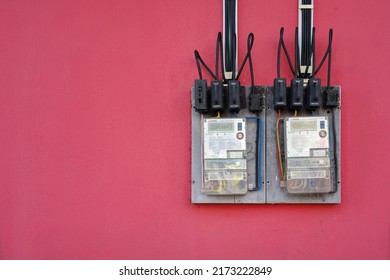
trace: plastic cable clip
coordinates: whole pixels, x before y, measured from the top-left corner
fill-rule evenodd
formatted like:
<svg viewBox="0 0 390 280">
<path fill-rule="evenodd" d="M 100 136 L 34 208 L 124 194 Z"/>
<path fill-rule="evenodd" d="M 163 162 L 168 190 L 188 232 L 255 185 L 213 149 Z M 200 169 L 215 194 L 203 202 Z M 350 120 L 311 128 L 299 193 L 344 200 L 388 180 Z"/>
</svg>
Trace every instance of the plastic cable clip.
<svg viewBox="0 0 390 280">
<path fill-rule="evenodd" d="M 312 4 L 299 4 L 299 9 L 313 9 L 314 7 L 314 5 Z"/>
</svg>

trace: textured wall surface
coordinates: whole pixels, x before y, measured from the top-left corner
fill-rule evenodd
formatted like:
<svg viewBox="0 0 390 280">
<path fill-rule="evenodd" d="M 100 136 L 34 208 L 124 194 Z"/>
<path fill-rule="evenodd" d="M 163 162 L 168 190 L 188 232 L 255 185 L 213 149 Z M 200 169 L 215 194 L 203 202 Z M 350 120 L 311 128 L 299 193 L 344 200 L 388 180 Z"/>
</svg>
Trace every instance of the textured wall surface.
<svg viewBox="0 0 390 280">
<path fill-rule="evenodd" d="M 222 1 L 151 1 L 88 1 L 84 0 L 52 1 L 2 0 L 0 6 L 0 259 L 382 259 L 390 259 L 390 193 L 388 108 L 390 100 L 388 77 L 390 70 L 390 23 L 387 17 L 390 1 L 380 0 L 368 3 L 360 1 L 316 1 L 315 16 L 318 60 L 326 48 L 328 28 L 334 27 L 332 84 L 342 84 L 343 99 L 342 118 L 342 205 L 191 205 L 190 200 L 191 161 L 190 146 L 190 89 L 197 74 L 193 53 L 196 47 L 211 66 L 214 62 L 216 33 L 222 29 Z M 276 74 L 276 57 L 279 28 L 284 25 L 286 46 L 292 49 L 297 18 L 297 1 L 266 1 L 246 0 L 239 3 L 239 60 L 245 55 L 247 32 L 255 32 L 255 43 L 253 53 L 256 84 L 271 85 Z M 242 84 L 250 84 L 247 68 L 242 77 Z M 289 79 L 287 63 L 283 62 L 283 72 Z M 319 76 L 326 79 L 326 65 Z"/>
</svg>

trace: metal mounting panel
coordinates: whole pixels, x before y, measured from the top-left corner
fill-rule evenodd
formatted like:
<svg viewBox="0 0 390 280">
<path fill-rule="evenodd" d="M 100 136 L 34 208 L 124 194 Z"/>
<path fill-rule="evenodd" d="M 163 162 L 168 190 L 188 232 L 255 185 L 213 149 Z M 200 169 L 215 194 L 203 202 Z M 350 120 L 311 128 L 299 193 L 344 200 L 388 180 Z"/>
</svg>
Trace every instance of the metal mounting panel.
<svg viewBox="0 0 390 280">
<path fill-rule="evenodd" d="M 311 204 L 332 204 L 341 202 L 341 174 L 340 170 L 341 164 L 341 155 L 340 151 L 341 143 L 341 135 L 340 122 L 341 112 L 340 108 L 335 108 L 334 111 L 337 140 L 337 146 L 336 148 L 338 172 L 338 184 L 337 191 L 333 194 L 318 194 L 302 195 L 290 194 L 280 186 L 279 172 L 277 166 L 277 159 L 276 155 L 277 151 L 276 142 L 276 124 L 278 117 L 278 113 L 273 107 L 273 94 L 269 94 L 267 97 L 267 105 L 266 124 L 267 131 L 266 136 L 267 153 L 266 157 L 267 187 L 267 203 L 288 203 Z M 298 116 L 327 116 L 330 122 L 332 122 L 332 109 L 318 109 L 314 111 L 307 111 L 303 109 L 299 111 Z M 291 117 L 294 115 L 294 111 L 284 110 L 282 116 L 283 117 Z M 332 172 L 332 177 L 334 177 L 335 168 L 331 168 Z M 341 88 L 339 88 L 340 96 L 340 103 L 341 101 Z"/>
<path fill-rule="evenodd" d="M 256 86 L 256 92 L 264 95 L 266 103 L 264 110 L 259 114 L 263 122 L 263 128 L 262 132 L 263 138 L 262 172 L 263 186 L 261 190 L 257 191 L 251 191 L 244 195 L 226 196 L 217 196 L 207 195 L 201 192 L 202 180 L 202 165 L 201 124 L 202 116 L 194 108 L 194 100 L 192 100 L 192 188 L 191 197 L 192 203 L 227 204 L 275 204 L 279 203 L 296 204 L 332 204 L 341 203 L 341 108 L 334 108 L 335 124 L 337 140 L 335 152 L 337 156 L 337 175 L 338 173 L 337 191 L 332 194 L 325 194 L 303 195 L 290 194 L 284 189 L 280 187 L 279 173 L 278 171 L 276 153 L 276 124 L 278 117 L 277 111 L 273 107 L 273 87 L 265 86 Z M 246 133 L 248 150 L 248 184 L 254 184 L 255 180 L 255 156 L 256 134 L 257 129 L 256 122 L 248 120 Z M 327 116 L 330 122 L 332 122 L 332 109 L 318 109 L 314 111 L 299 110 L 298 116 Z M 237 117 L 255 117 L 256 115 L 250 112 L 245 108 L 240 111 Z M 251 88 L 247 85 L 241 93 L 248 100 Z M 282 116 L 293 116 L 294 112 L 289 110 L 285 110 Z M 226 111 L 221 117 L 233 117 L 232 114 Z M 203 117 L 216 117 L 216 115 L 210 114 L 204 114 Z M 341 102 L 341 88 L 337 87 L 340 93 L 340 104 Z M 332 168 L 332 178 L 336 169 Z"/>
<path fill-rule="evenodd" d="M 265 186 L 264 182 L 265 174 L 265 153 L 263 152 L 262 159 L 262 168 L 263 186 L 261 190 L 255 191 L 249 191 L 244 195 L 220 196 L 207 195 L 201 192 L 202 180 L 202 161 L 201 156 L 202 152 L 201 141 L 201 126 L 202 116 L 192 108 L 192 203 L 228 203 L 232 204 L 236 203 L 241 204 L 254 204 L 265 203 Z M 247 149 L 247 165 L 248 185 L 255 185 L 256 177 L 255 167 L 256 168 L 255 152 L 257 124 L 255 120 L 247 120 L 246 125 Z M 246 109 L 242 109 L 237 116 L 242 118 L 249 117 L 256 117 L 256 114 L 250 112 Z M 263 125 L 262 134 L 264 140 L 265 126 L 265 114 L 264 110 L 259 115 L 262 119 Z M 245 100 L 247 100 L 250 92 L 250 87 L 245 87 L 245 91 L 241 91 L 241 95 L 245 96 Z M 256 93 L 265 94 L 266 87 L 256 87 Z M 226 110 L 221 117 L 230 118 L 234 116 Z M 203 114 L 203 118 L 209 118 L 216 117 L 216 114 Z M 265 146 L 263 140 L 263 151 L 264 151 Z M 192 102 L 192 107 L 194 107 L 194 99 Z"/>
</svg>

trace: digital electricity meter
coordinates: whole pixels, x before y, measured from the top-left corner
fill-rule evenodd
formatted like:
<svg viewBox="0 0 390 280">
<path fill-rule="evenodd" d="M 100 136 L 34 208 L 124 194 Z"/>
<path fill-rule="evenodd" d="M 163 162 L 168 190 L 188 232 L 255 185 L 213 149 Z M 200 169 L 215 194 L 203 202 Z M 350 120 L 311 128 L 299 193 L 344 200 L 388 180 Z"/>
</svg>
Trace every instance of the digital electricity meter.
<svg viewBox="0 0 390 280">
<path fill-rule="evenodd" d="M 246 194 L 248 190 L 247 181 L 247 162 L 246 139 L 246 124 L 244 118 L 203 118 L 203 182 L 201 191 L 206 194 L 211 195 L 241 195 Z"/>
<path fill-rule="evenodd" d="M 325 115 L 320 117 L 287 117 L 285 120 L 284 132 L 285 140 L 285 157 L 286 175 L 285 177 L 287 192 L 295 194 L 328 193 L 332 191 L 332 184 L 330 168 L 330 147 L 328 123 L 328 119 Z"/>
</svg>

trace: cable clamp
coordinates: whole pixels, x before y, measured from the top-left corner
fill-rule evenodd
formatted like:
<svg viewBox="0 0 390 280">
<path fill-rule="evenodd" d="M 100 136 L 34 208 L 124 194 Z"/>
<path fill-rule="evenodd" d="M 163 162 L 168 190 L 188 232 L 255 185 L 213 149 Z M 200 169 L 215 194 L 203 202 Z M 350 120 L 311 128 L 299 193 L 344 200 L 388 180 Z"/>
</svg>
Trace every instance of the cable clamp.
<svg viewBox="0 0 390 280">
<path fill-rule="evenodd" d="M 300 69 L 301 71 L 301 73 L 305 73 L 306 71 L 307 66 L 305 65 L 301 65 Z M 308 71 L 307 71 L 310 75 L 312 72 L 312 67 L 311 64 L 308 68 Z"/>
<path fill-rule="evenodd" d="M 299 9 L 314 9 L 314 5 L 312 4 L 299 4 Z"/>
<path fill-rule="evenodd" d="M 233 73 L 231 72 L 225 72 L 225 78 L 229 80 L 232 79 L 233 75 Z"/>
</svg>

